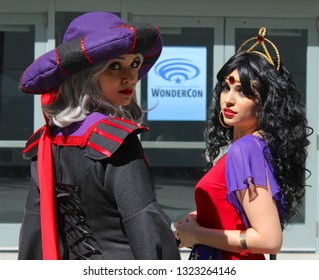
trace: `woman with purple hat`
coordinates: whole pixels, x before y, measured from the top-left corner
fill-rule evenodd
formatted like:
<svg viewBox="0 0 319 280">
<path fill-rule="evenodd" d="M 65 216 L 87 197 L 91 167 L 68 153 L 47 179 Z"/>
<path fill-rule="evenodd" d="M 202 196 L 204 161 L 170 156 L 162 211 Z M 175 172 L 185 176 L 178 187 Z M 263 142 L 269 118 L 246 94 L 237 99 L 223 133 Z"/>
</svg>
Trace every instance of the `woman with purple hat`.
<svg viewBox="0 0 319 280">
<path fill-rule="evenodd" d="M 158 29 L 148 24 L 126 24 L 114 14 L 105 12 L 90 12 L 82 15 L 72 21 L 67 30 L 61 45 L 37 59 L 28 67 L 21 77 L 20 86 L 21 91 L 31 94 L 41 94 L 42 109 L 46 123 L 28 139 L 23 156 L 31 160 L 31 184 L 20 234 L 19 259 L 180 259 L 179 253 L 169 219 L 159 206 L 156 200 L 143 150 L 138 138 L 139 133 L 147 131 L 145 127 L 139 125 L 143 117 L 143 112 L 136 102 L 135 88 L 138 81 L 147 74 L 160 55 L 162 47 L 162 41 Z"/>
</svg>

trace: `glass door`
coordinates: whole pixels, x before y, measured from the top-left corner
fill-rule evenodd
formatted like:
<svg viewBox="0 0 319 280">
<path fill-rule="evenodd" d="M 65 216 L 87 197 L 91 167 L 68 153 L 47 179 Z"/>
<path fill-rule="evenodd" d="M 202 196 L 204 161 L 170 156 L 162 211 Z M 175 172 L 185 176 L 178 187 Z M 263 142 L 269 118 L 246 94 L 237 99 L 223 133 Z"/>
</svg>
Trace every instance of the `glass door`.
<svg viewBox="0 0 319 280">
<path fill-rule="evenodd" d="M 315 50 L 317 45 L 316 20 L 264 19 L 253 19 L 227 18 L 225 28 L 226 39 L 225 50 L 225 61 L 232 56 L 241 44 L 247 39 L 256 36 L 260 26 L 266 26 L 268 37 L 275 43 L 279 50 L 282 59 L 289 70 L 295 79 L 298 87 L 303 94 L 302 99 L 306 106 L 308 120 L 311 127 L 316 128 L 318 123 L 316 103 L 312 101 L 317 100 L 318 85 L 317 81 L 318 73 L 317 65 L 318 55 Z M 311 171 L 312 175 L 305 183 L 311 186 L 307 188 L 303 206 L 299 208 L 300 215 L 296 216 L 292 225 L 288 228 L 284 230 L 284 243 L 281 251 L 316 251 L 316 198 L 317 194 L 316 186 L 318 185 L 317 178 L 318 162 L 317 164 L 316 135 L 316 129 L 311 137 L 311 144 L 308 150 L 308 157 L 306 167 Z"/>
<path fill-rule="evenodd" d="M 26 141 L 35 129 L 34 124 L 39 113 L 36 109 L 39 105 L 35 105 L 35 98 L 31 95 L 24 94 L 18 91 L 18 82 L 23 71 L 36 57 L 45 52 L 45 34 L 44 17 L 41 15 L 28 15 L 0 14 L 0 250 L 16 250 L 18 245 L 18 238 L 29 182 L 29 162 L 22 158 L 22 151 Z"/>
<path fill-rule="evenodd" d="M 150 127 L 150 132 L 141 135 L 141 140 L 150 164 L 151 171 L 154 179 L 157 198 L 163 209 L 170 217 L 173 223 L 195 209 L 194 196 L 194 189 L 197 182 L 202 175 L 207 162 L 203 156 L 204 142 L 204 132 L 211 92 L 215 77 L 215 69 L 220 67 L 223 62 L 223 47 L 222 19 L 216 19 L 201 17 L 167 17 L 133 16 L 132 21 L 149 22 L 159 27 L 163 40 L 164 48 L 158 61 L 146 78 L 142 80 L 140 87 L 140 101 L 143 108 L 147 109 L 144 125 Z"/>
</svg>

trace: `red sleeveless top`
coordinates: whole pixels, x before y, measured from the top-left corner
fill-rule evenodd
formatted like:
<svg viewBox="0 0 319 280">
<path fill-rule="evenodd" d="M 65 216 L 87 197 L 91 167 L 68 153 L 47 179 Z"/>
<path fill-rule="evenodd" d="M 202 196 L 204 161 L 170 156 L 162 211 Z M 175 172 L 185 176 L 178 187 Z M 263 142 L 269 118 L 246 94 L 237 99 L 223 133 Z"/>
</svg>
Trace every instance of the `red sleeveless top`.
<svg viewBox="0 0 319 280">
<path fill-rule="evenodd" d="M 200 225 L 207 228 L 230 230 L 237 230 L 246 229 L 245 225 L 234 206 L 228 202 L 227 197 L 228 188 L 227 190 L 225 171 L 226 171 L 226 155 L 225 153 L 198 183 L 195 189 L 195 199 L 197 210 L 197 219 Z M 223 251 L 224 260 L 249 259 L 265 260 L 264 254 L 251 254 L 248 256 L 242 256 L 238 253 Z"/>
</svg>

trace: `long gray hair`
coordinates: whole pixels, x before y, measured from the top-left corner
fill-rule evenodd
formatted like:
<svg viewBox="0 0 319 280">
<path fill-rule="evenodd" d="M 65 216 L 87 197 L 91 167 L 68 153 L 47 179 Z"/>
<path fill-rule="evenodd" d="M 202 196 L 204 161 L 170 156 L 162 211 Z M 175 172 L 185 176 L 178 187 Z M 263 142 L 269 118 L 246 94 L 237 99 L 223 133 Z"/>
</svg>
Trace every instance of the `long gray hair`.
<svg viewBox="0 0 319 280">
<path fill-rule="evenodd" d="M 42 109 L 49 119 L 49 124 L 61 127 L 65 127 L 71 124 L 71 123 L 80 121 L 86 118 L 87 115 L 93 112 L 99 112 L 109 116 L 127 119 L 137 123 L 141 123 L 144 115 L 144 113 L 137 103 L 136 93 L 133 94 L 132 100 L 128 106 L 118 106 L 108 101 L 104 96 L 99 84 L 98 79 L 100 75 L 105 69 L 107 67 L 107 63 L 100 63 L 73 75 L 64 82 L 60 87 L 57 99 L 51 104 L 46 106 L 42 106 Z"/>
</svg>

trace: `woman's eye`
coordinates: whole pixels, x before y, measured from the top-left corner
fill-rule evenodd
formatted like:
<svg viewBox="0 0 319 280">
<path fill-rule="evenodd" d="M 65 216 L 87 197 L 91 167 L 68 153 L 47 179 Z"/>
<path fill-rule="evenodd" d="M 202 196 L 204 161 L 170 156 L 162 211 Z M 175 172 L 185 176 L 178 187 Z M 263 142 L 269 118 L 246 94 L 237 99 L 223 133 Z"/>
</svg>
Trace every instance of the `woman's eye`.
<svg viewBox="0 0 319 280">
<path fill-rule="evenodd" d="M 230 88 L 227 83 L 224 83 L 224 85 L 223 83 L 221 87 L 223 92 L 227 92 L 231 89 Z"/>
<path fill-rule="evenodd" d="M 245 93 L 244 93 L 242 88 L 240 86 L 237 90 L 237 92 L 238 92 L 240 96 L 246 96 Z"/>
<path fill-rule="evenodd" d="M 109 68 L 113 70 L 117 70 L 120 69 L 120 64 L 116 62 L 112 63 L 109 65 Z"/>
<path fill-rule="evenodd" d="M 140 65 L 140 60 L 136 60 L 132 62 L 131 67 L 134 68 L 138 68 Z"/>
</svg>

